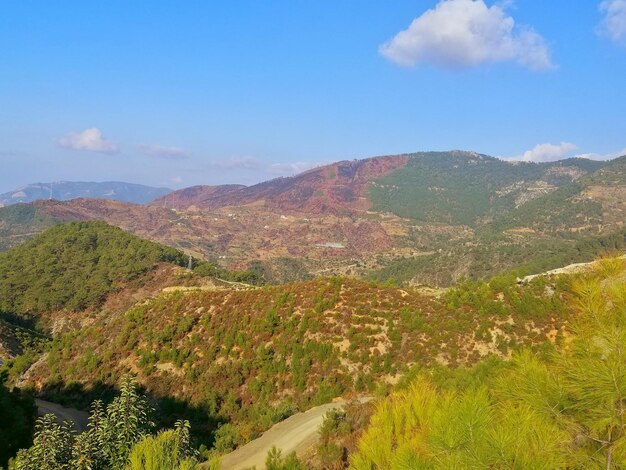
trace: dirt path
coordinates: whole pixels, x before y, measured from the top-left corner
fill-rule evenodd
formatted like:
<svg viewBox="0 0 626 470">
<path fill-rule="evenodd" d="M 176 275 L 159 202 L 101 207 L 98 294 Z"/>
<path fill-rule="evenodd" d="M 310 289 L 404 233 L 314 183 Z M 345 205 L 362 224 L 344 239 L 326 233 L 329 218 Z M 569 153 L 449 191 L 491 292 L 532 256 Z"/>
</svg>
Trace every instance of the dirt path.
<svg viewBox="0 0 626 470">
<path fill-rule="evenodd" d="M 41 416 L 51 413 L 57 416 L 60 421 L 72 421 L 76 430 L 80 432 L 86 430 L 88 421 L 88 413 L 86 412 L 71 408 L 67 408 L 55 403 L 50 402 L 38 399 L 35 400 L 38 411 L 38 415 Z"/>
<path fill-rule="evenodd" d="M 537 277 L 542 276 L 547 276 L 565 274 L 574 274 L 582 272 L 588 269 L 595 264 L 595 260 L 591 262 L 570 264 L 566 266 L 541 273 L 527 276 L 522 279 L 521 278 L 521 282 L 528 282 Z M 626 254 L 618 258 L 626 259 Z"/>
<path fill-rule="evenodd" d="M 275 446 L 282 451 L 282 455 L 285 456 L 292 452 L 301 453 L 315 445 L 318 439 L 318 430 L 323 421 L 324 415 L 328 410 L 340 408 L 344 405 L 345 401 L 336 402 L 319 406 L 302 413 L 298 413 L 275 425 L 258 438 L 228 454 L 222 460 L 220 470 L 229 470 L 248 469 L 254 467 L 258 470 L 265 468 L 265 460 L 269 451 Z M 208 466 L 201 466 L 201 468 L 208 468 Z"/>
</svg>

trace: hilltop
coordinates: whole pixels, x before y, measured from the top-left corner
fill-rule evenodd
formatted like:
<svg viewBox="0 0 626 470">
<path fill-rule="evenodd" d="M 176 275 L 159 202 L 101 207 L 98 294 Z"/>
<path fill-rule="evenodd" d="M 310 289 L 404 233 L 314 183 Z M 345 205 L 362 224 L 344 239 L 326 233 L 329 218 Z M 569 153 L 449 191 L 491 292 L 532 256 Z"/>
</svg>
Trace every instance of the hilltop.
<svg viewBox="0 0 626 470">
<path fill-rule="evenodd" d="M 103 222 L 74 222 L 57 225 L 6 252 L 0 254 L 0 362 L 39 347 L 39 342 L 54 334 L 91 322 L 95 315 L 109 316 L 122 313 L 142 299 L 157 295 L 167 288 L 233 289 L 247 287 L 231 281 L 256 279 L 248 272 L 230 272 L 206 262 L 196 262 L 194 273 L 185 268 L 189 260 L 182 252 L 135 236 Z"/>
<path fill-rule="evenodd" d="M 151 204 L 181 210 L 188 209 L 192 206 L 201 209 L 214 210 L 226 207 L 252 206 L 280 212 L 319 215 L 336 215 L 346 211 L 364 210 L 370 207 L 365 194 L 369 184 L 376 179 L 405 166 L 409 156 L 398 155 L 396 156 L 376 157 L 362 160 L 344 161 L 323 166 L 310 170 L 295 176 L 278 178 L 249 187 L 243 186 L 194 187 L 187 190 L 176 191 L 162 198 L 156 200 Z"/>
<path fill-rule="evenodd" d="M 184 265 L 185 261 L 181 252 L 136 237 L 102 222 L 76 222 L 56 226 L 8 252 L 0 254 L 0 311 L 21 315 L 62 309 L 81 310 L 101 305 L 109 293 L 152 269 L 160 262 Z"/>
<path fill-rule="evenodd" d="M 294 411 L 356 393 L 372 393 L 379 384 L 393 384 L 413 365 L 445 364 L 450 365 L 472 364 L 488 354 L 506 357 L 519 345 L 539 345 L 546 341 L 561 342 L 568 315 L 568 284 L 557 285 L 549 295 L 542 281 L 519 287 L 512 277 L 477 284 L 469 283 L 452 290 L 441 298 L 425 296 L 415 291 L 382 286 L 345 278 L 332 278 L 244 291 L 215 290 L 167 292 L 137 304 L 123 315 L 103 316 L 54 340 L 45 359 L 40 361 L 28 372 L 28 383 L 38 386 L 42 395 L 63 400 L 82 400 L 87 396 L 98 396 L 104 385 L 113 385 L 125 372 L 132 371 L 150 394 L 163 402 L 166 410 L 189 413 L 199 431 L 209 432 L 213 423 L 230 422 L 234 444 L 244 442 Z"/>
<path fill-rule="evenodd" d="M 147 203 L 170 192 L 172 189 L 154 187 L 137 184 L 121 182 L 71 182 L 61 181 L 48 183 L 35 183 L 26 185 L 0 195 L 0 207 L 21 203 L 33 202 L 42 199 L 69 200 L 79 198 L 100 198 L 140 204 Z"/>
<path fill-rule="evenodd" d="M 549 193 L 603 167 L 604 163 L 581 159 L 575 159 L 552 163 L 507 162 L 473 152 L 453 151 L 449 152 L 428 152 L 377 157 L 360 160 L 344 161 L 319 167 L 292 177 L 279 178 L 252 186 L 199 186 L 173 192 L 152 202 L 153 205 L 182 210 L 193 208 L 209 210 L 231 207 L 252 206 L 274 211 L 316 214 L 362 213 L 369 210 L 376 212 L 390 212 L 400 217 L 425 222 L 475 226 L 485 223 L 485 219 L 522 205 L 528 201 Z"/>
</svg>

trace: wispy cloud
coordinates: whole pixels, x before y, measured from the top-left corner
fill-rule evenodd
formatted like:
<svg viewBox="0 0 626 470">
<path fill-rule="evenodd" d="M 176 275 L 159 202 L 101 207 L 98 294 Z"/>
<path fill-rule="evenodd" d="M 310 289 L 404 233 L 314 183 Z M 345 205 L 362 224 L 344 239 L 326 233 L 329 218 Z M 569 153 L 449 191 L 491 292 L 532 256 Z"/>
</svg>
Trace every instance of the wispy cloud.
<svg viewBox="0 0 626 470">
<path fill-rule="evenodd" d="M 546 143 L 540 144 L 518 156 L 507 158 L 507 160 L 511 160 L 531 162 L 544 162 L 557 161 L 566 158 L 579 148 L 575 144 L 567 142 L 562 142 L 559 144 Z"/>
<path fill-rule="evenodd" d="M 215 168 L 225 170 L 255 170 L 260 169 L 264 166 L 261 161 L 254 157 L 248 156 L 233 156 L 231 157 L 213 161 L 209 164 Z"/>
<path fill-rule="evenodd" d="M 303 162 L 293 162 L 291 163 L 278 163 L 270 164 L 267 168 L 268 172 L 275 175 L 288 176 L 294 175 L 308 170 L 316 167 L 320 165 L 319 163 Z"/>
<path fill-rule="evenodd" d="M 610 160 L 626 155 L 626 148 L 621 150 L 605 154 L 595 153 L 573 153 L 579 148 L 575 144 L 567 142 L 562 142 L 559 144 L 553 144 L 549 143 L 539 144 L 518 156 L 503 158 L 504 160 L 513 161 L 540 162 L 549 162 L 572 158 L 584 158 L 592 160 L 599 160 L 603 161 Z"/>
<path fill-rule="evenodd" d="M 585 158 L 593 160 L 605 161 L 614 159 L 626 155 L 626 148 L 613 152 L 605 154 L 593 153 L 587 153 L 575 155 L 575 157 L 581 158 Z"/>
<path fill-rule="evenodd" d="M 23 152 L 21 152 L 9 150 L 0 150 L 0 158 L 5 157 L 7 158 L 12 157 L 18 157 L 23 156 L 26 154 Z"/>
<path fill-rule="evenodd" d="M 626 0 L 604 0 L 600 5 L 600 9 L 603 14 L 603 18 L 600 27 L 600 32 L 615 42 L 622 45 L 626 46 Z"/>
<path fill-rule="evenodd" d="M 104 138 L 99 128 L 90 128 L 78 133 L 72 132 L 61 138 L 59 138 L 56 142 L 60 147 L 73 150 L 79 150 L 86 151 L 109 154 L 114 154 L 119 152 L 119 148 L 117 144 Z"/>
<path fill-rule="evenodd" d="M 398 33 L 394 38 L 380 46 L 379 51 L 381 55 L 400 66 L 413 67 L 422 64 L 430 64 L 444 68 L 455 69 L 473 67 L 486 63 L 512 61 L 532 70 L 539 71 L 553 68 L 549 50 L 543 37 L 528 27 L 515 26 L 515 20 L 505 12 L 505 3 L 496 4 L 490 7 L 482 0 L 442 0 L 436 6 L 415 19 L 407 29 Z"/>
<path fill-rule="evenodd" d="M 155 157 L 173 159 L 181 159 L 186 158 L 189 156 L 188 152 L 183 149 L 177 147 L 156 145 L 150 144 L 137 144 L 137 150 L 141 153 L 148 156 Z"/>
</svg>

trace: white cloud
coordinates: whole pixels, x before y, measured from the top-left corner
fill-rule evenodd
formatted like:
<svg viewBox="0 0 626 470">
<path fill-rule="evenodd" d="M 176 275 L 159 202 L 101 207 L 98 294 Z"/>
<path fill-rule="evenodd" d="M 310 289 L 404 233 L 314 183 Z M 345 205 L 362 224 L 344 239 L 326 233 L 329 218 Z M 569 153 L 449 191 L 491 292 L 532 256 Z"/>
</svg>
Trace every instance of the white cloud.
<svg viewBox="0 0 626 470">
<path fill-rule="evenodd" d="M 174 183 L 179 184 L 183 182 L 183 178 L 179 176 L 175 176 L 171 178 L 170 181 Z"/>
<path fill-rule="evenodd" d="M 410 67 L 425 63 L 446 68 L 464 68 L 477 66 L 483 63 L 513 61 L 532 70 L 544 70 L 553 68 L 549 50 L 544 39 L 529 27 L 516 27 L 514 19 L 506 14 L 504 2 L 488 7 L 483 0 L 442 0 L 436 6 L 415 19 L 407 29 L 398 33 L 393 39 L 381 45 L 378 51 L 387 59 L 401 66 Z"/>
<path fill-rule="evenodd" d="M 611 160 L 626 155 L 626 147 L 624 149 L 606 154 L 591 153 L 579 154 L 573 157 L 579 158 L 583 158 L 602 161 Z"/>
<path fill-rule="evenodd" d="M 578 148 L 576 145 L 568 142 L 562 142 L 559 144 L 546 143 L 537 145 L 532 149 L 525 152 L 521 155 L 511 158 L 510 160 L 533 162 L 546 162 L 557 161 L 565 158 Z"/>
<path fill-rule="evenodd" d="M 228 158 L 216 161 L 210 163 L 213 167 L 224 170 L 249 170 L 258 169 L 262 167 L 262 165 L 260 161 L 254 157 L 248 156 L 233 156 Z"/>
<path fill-rule="evenodd" d="M 303 172 L 316 167 L 320 165 L 319 163 L 301 162 L 293 162 L 291 163 L 276 163 L 269 165 L 267 169 L 269 173 L 277 175 L 285 176 L 289 176 Z"/>
<path fill-rule="evenodd" d="M 180 148 L 174 147 L 157 145 L 145 144 L 141 144 L 137 146 L 138 151 L 143 154 L 149 156 L 164 158 L 176 159 L 180 159 L 188 157 L 188 153 L 184 150 Z"/>
<path fill-rule="evenodd" d="M 623 45 L 626 45 L 626 0 L 604 0 L 600 5 L 600 9 L 604 16 L 600 26 L 601 32 L 614 41 Z"/>
<path fill-rule="evenodd" d="M 75 150 L 81 150 L 101 153 L 112 154 L 119 152 L 119 147 L 115 143 L 105 139 L 102 135 L 101 131 L 97 128 L 90 128 L 78 133 L 72 132 L 61 138 L 56 141 L 59 146 L 65 148 Z"/>
<path fill-rule="evenodd" d="M 253 171 L 259 174 L 264 174 L 278 176 L 288 176 L 300 173 L 320 165 L 320 163 L 314 163 L 298 161 L 299 162 L 274 163 L 268 164 L 255 157 L 249 156 L 234 156 L 227 158 L 210 162 L 209 165 L 213 168 L 224 171 Z"/>
<path fill-rule="evenodd" d="M 513 157 L 503 159 L 509 161 L 544 162 L 549 162 L 572 158 L 581 158 L 604 161 L 614 159 L 626 155 L 626 148 L 618 151 L 605 154 L 593 153 L 586 153 L 574 154 L 573 152 L 579 148 L 576 145 L 568 142 L 562 142 L 559 144 L 554 144 L 546 143 L 537 145 L 532 149 L 527 151 L 520 155 Z"/>
</svg>

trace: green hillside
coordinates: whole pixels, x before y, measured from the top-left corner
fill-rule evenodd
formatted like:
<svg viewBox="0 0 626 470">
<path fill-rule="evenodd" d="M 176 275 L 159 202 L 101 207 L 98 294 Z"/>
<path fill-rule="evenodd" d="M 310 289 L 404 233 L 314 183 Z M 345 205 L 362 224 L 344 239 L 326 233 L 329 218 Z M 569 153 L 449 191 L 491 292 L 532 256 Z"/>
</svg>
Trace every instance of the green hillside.
<svg viewBox="0 0 626 470">
<path fill-rule="evenodd" d="M 0 207 L 0 252 L 15 246 L 29 238 L 35 233 L 38 233 L 58 223 L 51 217 L 42 213 L 37 206 L 22 204 L 17 204 L 5 207 Z"/>
<path fill-rule="evenodd" d="M 103 222 L 73 222 L 56 226 L 5 253 L 0 253 L 0 311 L 18 314 L 33 313 L 59 309 L 79 310 L 98 306 L 108 294 L 127 282 L 148 271 L 160 261 L 183 265 L 185 261 L 181 252 L 131 235 Z"/>
<path fill-rule="evenodd" d="M 355 470 L 367 469 L 532 468 L 554 469 L 559 468 L 614 469 L 626 467 L 626 368 L 626 353 L 623 347 L 626 341 L 626 262 L 614 259 L 602 261 L 595 271 L 576 276 L 569 303 L 576 315 L 571 328 L 574 337 L 555 351 L 539 354 L 523 351 L 516 354 L 510 362 L 487 361 L 470 370 L 422 369 L 409 384 L 380 403 L 351 460 L 351 468 Z"/>
<path fill-rule="evenodd" d="M 385 266 L 368 274 L 368 279 L 383 282 L 392 280 L 399 285 L 408 282 L 413 281 L 419 284 L 446 286 L 454 285 L 459 279 L 465 277 L 476 280 L 490 277 L 503 272 L 513 270 L 520 276 L 539 273 L 574 263 L 593 261 L 597 257 L 626 251 L 626 228 L 604 235 L 578 237 L 573 239 L 559 238 L 539 238 L 529 237 L 525 240 L 509 241 L 502 236 L 481 241 L 471 246 L 460 244 L 442 246 L 441 251 L 428 256 L 399 258 L 388 261 Z"/>
<path fill-rule="evenodd" d="M 551 186 L 560 186 L 572 182 L 571 170 L 585 173 L 601 167 L 604 163 L 578 159 L 548 164 L 522 163 L 512 164 L 493 157 L 467 152 L 430 152 L 411 154 L 406 166 L 371 184 L 369 188 L 369 197 L 374 210 L 391 212 L 400 216 L 424 222 L 443 222 L 451 224 L 475 225 L 481 217 L 492 216 L 515 207 L 515 199 L 523 188 L 534 181 L 540 180 Z"/>
<path fill-rule="evenodd" d="M 519 227 L 527 227 L 541 233 L 571 233 L 591 235 L 604 231 L 603 226 L 613 222 L 626 221 L 626 214 L 623 207 L 623 197 L 626 186 L 626 156 L 606 163 L 602 168 L 581 178 L 574 183 L 566 185 L 551 193 L 528 202 L 512 211 L 497 218 L 488 229 L 495 233 Z M 605 189 L 597 193 L 588 193 L 591 187 Z"/>
<path fill-rule="evenodd" d="M 506 355 L 521 345 L 533 346 L 543 343 L 551 331 L 560 342 L 561 328 L 570 314 L 564 299 L 569 286 L 565 283 L 557 287 L 559 294 L 547 296 L 543 284 L 517 286 L 513 276 L 486 283 L 465 283 L 441 298 L 424 297 L 416 292 L 340 278 L 327 279 L 245 291 L 173 292 L 139 304 L 122 316 L 104 318 L 52 341 L 46 360 L 31 372 L 31 379 L 43 385 L 43 393 L 54 400 L 84 400 L 100 392 L 105 385 L 113 386 L 125 372 L 133 371 L 150 394 L 162 401 L 162 412 L 173 419 L 182 414 L 189 417 L 202 437 L 207 440 L 217 422 L 231 423 L 215 434 L 220 451 L 245 442 L 298 409 L 305 409 L 353 393 L 371 393 L 393 382 L 413 364 L 430 365 L 440 362 L 452 365 L 476 363 L 483 355 Z"/>
</svg>

